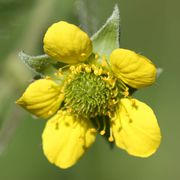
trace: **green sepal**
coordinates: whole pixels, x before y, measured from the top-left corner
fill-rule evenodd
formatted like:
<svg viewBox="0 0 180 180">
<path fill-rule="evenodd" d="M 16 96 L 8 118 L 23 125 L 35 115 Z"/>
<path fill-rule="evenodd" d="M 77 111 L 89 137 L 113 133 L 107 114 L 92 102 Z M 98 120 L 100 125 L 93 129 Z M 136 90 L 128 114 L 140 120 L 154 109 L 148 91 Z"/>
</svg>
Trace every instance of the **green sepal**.
<svg viewBox="0 0 180 180">
<path fill-rule="evenodd" d="M 43 75 L 43 71 L 52 63 L 52 61 L 49 57 L 49 56 L 45 54 L 43 55 L 35 56 L 31 56 L 27 54 L 22 51 L 20 53 L 19 51 L 19 56 L 22 61 L 27 67 L 36 72 L 41 74 L 42 73 Z"/>
<path fill-rule="evenodd" d="M 51 58 L 47 55 L 46 54 L 42 55 L 35 56 L 31 56 L 27 54 L 22 51 L 19 54 L 19 56 L 22 62 L 31 70 L 35 73 L 41 76 L 51 76 L 52 78 L 54 77 L 54 73 L 60 68 L 65 66 L 66 64 L 59 62 L 56 61 Z"/>
<path fill-rule="evenodd" d="M 98 59 L 94 62 L 91 58 L 91 61 L 93 61 L 93 63 L 101 63 L 103 57 L 106 57 L 106 60 L 109 65 L 109 57 L 112 51 L 120 47 L 119 40 L 120 42 L 120 16 L 119 9 L 117 5 L 115 5 L 114 10 L 112 14 L 107 20 L 105 24 L 91 37 L 91 39 L 93 42 L 93 51 L 95 55 L 96 53 L 99 55 Z"/>
</svg>

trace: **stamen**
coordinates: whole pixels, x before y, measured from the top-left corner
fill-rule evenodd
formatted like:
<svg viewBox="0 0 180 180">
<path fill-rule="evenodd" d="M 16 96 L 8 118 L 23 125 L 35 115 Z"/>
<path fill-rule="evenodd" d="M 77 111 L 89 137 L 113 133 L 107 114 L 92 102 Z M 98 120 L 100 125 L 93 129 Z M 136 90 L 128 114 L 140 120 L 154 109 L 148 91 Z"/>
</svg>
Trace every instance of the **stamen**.
<svg viewBox="0 0 180 180">
<path fill-rule="evenodd" d="M 61 112 L 63 116 L 67 114 L 67 112 L 65 111 L 63 111 Z M 59 113 L 60 115 L 60 111 L 58 111 Z"/>
<path fill-rule="evenodd" d="M 97 69 L 97 68 L 93 63 L 91 66 L 94 71 Z"/>
<path fill-rule="evenodd" d="M 125 89 L 124 93 L 123 91 L 124 97 L 128 97 L 129 96 L 129 92 L 128 89 Z"/>
<path fill-rule="evenodd" d="M 96 60 L 100 57 L 99 56 L 96 52 L 95 56 L 95 60 Z"/>
<path fill-rule="evenodd" d="M 100 133 L 100 135 L 103 135 L 107 132 L 105 130 L 101 130 Z"/>
<path fill-rule="evenodd" d="M 106 58 L 106 56 L 104 56 L 102 57 L 102 61 L 101 65 L 104 67 L 108 66 L 107 65 Z"/>
<path fill-rule="evenodd" d="M 126 112 L 127 118 L 128 116 L 129 123 L 132 123 L 133 121 L 133 120 L 130 116 L 125 106 L 123 105 L 125 104 L 121 104 L 121 106 L 123 106 Z"/>
<path fill-rule="evenodd" d="M 82 69 L 82 65 L 78 65 L 76 68 L 76 73 L 80 73 Z"/>
<path fill-rule="evenodd" d="M 120 83 L 119 85 L 118 83 L 119 86 L 124 92 L 128 92 L 129 90 L 129 89 L 123 81 L 119 79 Z"/>
<path fill-rule="evenodd" d="M 62 69 L 58 69 L 60 70 L 56 70 L 58 71 L 54 73 L 55 76 L 60 77 L 63 75 Z"/>
<path fill-rule="evenodd" d="M 104 135 L 106 132 L 106 123 L 104 117 L 103 120 L 102 125 L 103 123 L 102 127 L 103 125 L 103 130 L 100 131 L 100 135 Z"/>
<path fill-rule="evenodd" d="M 71 107 L 70 109 L 69 107 L 67 110 L 68 113 L 71 113 L 72 111 Z"/>
<path fill-rule="evenodd" d="M 53 89 L 57 91 L 60 91 L 62 89 L 58 86 L 53 84 L 52 83 L 49 89 Z"/>
<path fill-rule="evenodd" d="M 99 75 L 101 75 L 103 71 L 103 69 L 101 67 L 99 70 Z"/>
<path fill-rule="evenodd" d="M 101 126 L 99 121 L 96 117 L 95 119 L 97 127 L 97 130 L 100 130 Z"/>
<path fill-rule="evenodd" d="M 118 102 L 118 100 L 116 99 L 111 99 L 110 104 L 111 105 L 113 106 L 117 104 Z"/>
<path fill-rule="evenodd" d="M 51 77 L 49 76 L 45 76 L 46 81 L 47 80 L 51 80 Z"/>
<path fill-rule="evenodd" d="M 90 131 L 92 133 L 96 133 L 98 131 L 94 128 L 91 128 Z"/>
<path fill-rule="evenodd" d="M 87 66 L 86 68 L 85 66 L 85 70 L 88 74 L 89 73 L 91 72 L 91 68 Z"/>
<path fill-rule="evenodd" d="M 108 118 L 112 118 L 112 113 L 109 111 L 108 110 L 107 115 L 110 117 Z"/>
<path fill-rule="evenodd" d="M 80 53 L 82 54 L 79 56 L 84 57 L 86 56 L 86 53 Z"/>
<path fill-rule="evenodd" d="M 75 66 L 70 66 L 70 69 L 73 73 L 75 70 Z"/>
<path fill-rule="evenodd" d="M 108 138 L 109 142 L 113 142 L 114 140 L 114 138 L 112 132 L 112 128 L 110 128 L 110 137 Z"/>
<path fill-rule="evenodd" d="M 50 110 L 48 113 L 48 115 L 52 115 L 54 113 Z"/>
<path fill-rule="evenodd" d="M 102 68 L 98 68 L 94 70 L 94 74 L 97 76 L 101 75 L 103 71 Z"/>
<path fill-rule="evenodd" d="M 94 69 L 94 73 L 97 77 L 99 74 L 98 69 L 96 69 L 95 71 Z"/>
</svg>

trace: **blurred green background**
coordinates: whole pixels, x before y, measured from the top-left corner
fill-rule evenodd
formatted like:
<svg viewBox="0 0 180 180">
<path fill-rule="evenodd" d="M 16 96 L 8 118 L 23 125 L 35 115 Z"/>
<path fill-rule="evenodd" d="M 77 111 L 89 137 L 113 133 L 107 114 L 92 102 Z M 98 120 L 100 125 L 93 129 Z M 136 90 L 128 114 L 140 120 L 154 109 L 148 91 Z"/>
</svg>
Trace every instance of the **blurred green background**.
<svg viewBox="0 0 180 180">
<path fill-rule="evenodd" d="M 118 1 L 108 0 L 5 0 L 0 0 L 0 180 L 85 180 L 97 180 L 101 179 L 106 180 L 171 180 L 180 180 L 180 140 L 179 100 L 180 84 L 179 80 L 180 76 L 180 38 L 179 34 L 180 30 L 180 1 L 176 0 L 145 0 L 120 0 Z M 163 139 L 160 147 L 156 154 L 147 159 L 141 159 L 130 156 L 123 151 L 116 148 L 112 151 L 102 137 L 98 137 L 96 142 L 80 161 L 73 167 L 66 170 L 62 170 L 48 163 L 42 152 L 41 145 L 41 135 L 46 121 L 35 119 L 29 114 L 15 105 L 14 101 L 19 97 L 33 77 L 32 72 L 20 62 L 17 55 L 20 50 L 24 50 L 28 53 L 34 55 L 42 54 L 42 41 L 43 35 L 49 25 L 59 20 L 65 20 L 80 25 L 91 34 L 99 28 L 105 21 L 112 11 L 115 3 L 118 3 L 121 13 L 121 47 L 131 49 L 137 52 L 141 52 L 152 60 L 158 67 L 162 67 L 164 71 L 158 79 L 156 84 L 151 87 L 139 91 L 134 95 L 139 99 L 147 103 L 153 108 L 157 116 L 162 132 Z"/>
</svg>

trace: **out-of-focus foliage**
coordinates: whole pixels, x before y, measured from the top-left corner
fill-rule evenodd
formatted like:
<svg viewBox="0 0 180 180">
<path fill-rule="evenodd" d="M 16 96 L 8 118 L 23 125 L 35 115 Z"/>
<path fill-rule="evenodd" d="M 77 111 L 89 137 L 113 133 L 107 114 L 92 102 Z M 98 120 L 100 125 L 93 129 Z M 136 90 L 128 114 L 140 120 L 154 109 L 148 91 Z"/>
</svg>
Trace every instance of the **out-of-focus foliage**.
<svg viewBox="0 0 180 180">
<path fill-rule="evenodd" d="M 108 180 L 110 179 L 117 180 L 121 179 L 126 180 L 159 180 L 180 179 L 179 162 L 179 154 L 180 148 L 179 133 L 180 129 L 179 112 L 180 103 L 178 102 L 180 89 L 179 76 L 180 61 L 179 60 L 179 35 L 180 27 L 179 20 L 180 14 L 179 10 L 180 2 L 176 0 L 145 1 L 141 0 L 132 1 L 122 0 L 117 1 L 101 0 L 19 0 L 0 0 L 0 179 L 7 180 L 24 180 L 41 179 L 45 180 L 54 179 L 81 180 L 101 179 Z M 140 159 L 129 156 L 124 152 L 118 149 L 111 150 L 102 138 L 99 139 L 76 166 L 68 170 L 61 170 L 48 163 L 43 155 L 41 145 L 41 133 L 45 125 L 45 121 L 35 119 L 30 115 L 15 105 L 14 102 L 21 94 L 32 79 L 33 73 L 19 61 L 18 52 L 23 50 L 29 54 L 36 55 L 42 53 L 42 40 L 44 33 L 49 25 L 60 20 L 65 20 L 75 24 L 78 24 L 91 35 L 104 23 L 106 19 L 111 13 L 116 1 L 119 4 L 121 12 L 121 47 L 130 49 L 143 54 L 149 58 L 158 66 L 163 68 L 163 72 L 155 85 L 142 91 L 135 93 L 136 97 L 150 105 L 156 112 L 162 131 L 163 141 L 160 148 L 156 154 L 150 158 L 146 159 Z"/>
</svg>

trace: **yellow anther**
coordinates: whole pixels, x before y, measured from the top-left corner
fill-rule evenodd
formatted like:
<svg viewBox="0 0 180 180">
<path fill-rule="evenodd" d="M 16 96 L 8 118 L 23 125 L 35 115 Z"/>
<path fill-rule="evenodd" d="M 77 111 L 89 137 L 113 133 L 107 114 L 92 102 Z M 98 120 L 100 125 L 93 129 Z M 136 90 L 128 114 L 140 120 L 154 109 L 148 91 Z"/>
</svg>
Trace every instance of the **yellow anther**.
<svg viewBox="0 0 180 180">
<path fill-rule="evenodd" d="M 73 71 L 75 71 L 75 66 L 70 66 L 70 70 Z"/>
<path fill-rule="evenodd" d="M 94 74 L 97 76 L 102 74 L 103 71 L 102 68 L 95 67 L 93 70 L 94 70 Z"/>
<path fill-rule="evenodd" d="M 70 109 L 69 107 L 67 110 L 68 113 L 71 113 L 72 111 L 71 107 Z"/>
<path fill-rule="evenodd" d="M 63 116 L 67 114 L 67 112 L 65 111 L 59 111 L 59 114 L 62 114 Z"/>
<path fill-rule="evenodd" d="M 97 68 L 93 63 L 91 66 L 93 70 L 96 70 Z"/>
<path fill-rule="evenodd" d="M 82 54 L 79 56 L 84 57 L 86 56 L 86 53 L 80 53 Z"/>
<path fill-rule="evenodd" d="M 110 103 L 112 104 L 110 105 L 114 105 L 117 104 L 118 101 L 116 99 L 112 99 Z"/>
<path fill-rule="evenodd" d="M 66 88 L 62 87 L 61 86 L 60 93 L 64 93 L 64 89 Z"/>
<path fill-rule="evenodd" d="M 97 77 L 99 74 L 99 73 L 98 69 L 96 69 L 95 68 L 94 73 Z"/>
<path fill-rule="evenodd" d="M 54 75 L 59 77 L 63 75 L 62 72 L 62 70 L 60 68 L 58 71 L 54 73 Z"/>
<path fill-rule="evenodd" d="M 129 91 L 125 91 L 123 92 L 124 96 L 124 97 L 128 97 L 129 95 Z"/>
<path fill-rule="evenodd" d="M 62 90 L 59 88 L 61 87 L 53 84 L 49 87 L 49 89 L 53 89 L 57 91 L 58 91 Z"/>
<path fill-rule="evenodd" d="M 111 77 L 108 81 L 109 84 L 113 87 L 114 87 L 116 83 L 116 79 L 111 79 Z"/>
<path fill-rule="evenodd" d="M 100 133 L 100 135 L 104 135 L 106 133 L 105 130 L 101 130 Z"/>
<path fill-rule="evenodd" d="M 101 68 L 98 70 L 98 74 L 101 75 L 103 71 L 103 69 Z"/>
<path fill-rule="evenodd" d="M 96 133 L 98 131 L 94 128 L 91 128 L 90 131 L 92 133 Z"/>
<path fill-rule="evenodd" d="M 70 78 L 66 81 L 69 83 L 73 80 Z"/>
<path fill-rule="evenodd" d="M 109 80 L 109 78 L 107 77 L 102 77 L 102 80 L 108 82 Z"/>
<path fill-rule="evenodd" d="M 106 121 L 103 117 L 102 121 L 103 119 L 102 124 L 103 122 L 103 130 L 100 131 L 100 135 L 104 135 L 106 133 L 105 129 L 106 131 Z"/>
<path fill-rule="evenodd" d="M 113 142 L 114 140 L 114 138 L 112 137 L 110 137 L 108 138 L 109 142 Z"/>
<path fill-rule="evenodd" d="M 88 74 L 89 73 L 91 72 L 91 68 L 87 66 L 86 68 L 85 66 L 85 70 Z"/>
<path fill-rule="evenodd" d="M 48 115 L 52 115 L 54 113 L 50 110 L 48 113 Z"/>
<path fill-rule="evenodd" d="M 95 56 L 95 60 L 98 60 L 99 56 L 96 52 Z"/>
<path fill-rule="evenodd" d="M 111 124 L 115 125 L 113 124 L 115 124 L 115 120 L 113 120 L 115 119 L 111 120 Z"/>
<path fill-rule="evenodd" d="M 106 58 L 105 56 L 102 57 L 102 61 L 101 65 L 104 67 L 108 66 L 107 65 Z"/>
<path fill-rule="evenodd" d="M 110 137 L 108 138 L 109 142 L 113 142 L 114 140 L 112 132 L 112 128 L 110 128 Z"/>
<path fill-rule="evenodd" d="M 112 113 L 109 111 L 108 110 L 107 115 L 111 118 L 112 117 Z"/>
<path fill-rule="evenodd" d="M 57 114 L 61 114 L 62 113 L 63 115 L 64 111 L 63 112 L 59 110 L 58 112 L 57 110 Z"/>
<path fill-rule="evenodd" d="M 46 81 L 47 80 L 51 80 L 51 77 L 49 76 L 45 76 Z"/>
<path fill-rule="evenodd" d="M 76 68 L 76 72 L 79 73 L 80 73 L 82 69 L 82 65 L 78 65 Z"/>
</svg>

